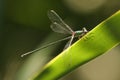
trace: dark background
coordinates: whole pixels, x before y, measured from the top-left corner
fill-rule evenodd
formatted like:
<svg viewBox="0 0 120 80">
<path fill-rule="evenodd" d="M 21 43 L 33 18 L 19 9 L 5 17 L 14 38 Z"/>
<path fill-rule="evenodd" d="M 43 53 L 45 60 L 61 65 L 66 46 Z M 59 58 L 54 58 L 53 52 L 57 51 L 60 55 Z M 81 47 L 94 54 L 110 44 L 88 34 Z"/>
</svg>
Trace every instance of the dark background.
<svg viewBox="0 0 120 80">
<path fill-rule="evenodd" d="M 56 11 L 65 21 L 73 30 L 78 30 L 83 28 L 81 27 L 85 27 L 89 30 L 90 30 L 107 18 L 120 9 L 120 1 L 118 0 L 0 0 L 0 80 L 26 80 L 48 61 L 61 52 L 65 44 L 65 42 L 62 43 L 58 45 L 52 46 L 43 50 L 38 54 L 34 54 L 21 58 L 20 55 L 32 50 L 47 43 L 58 40 L 64 37 L 64 35 L 61 35 L 53 32 L 49 27 L 51 22 L 48 18 L 47 13 L 47 11 L 52 9 Z M 117 47 L 113 49 L 114 50 L 107 52 L 110 54 L 107 54 L 103 55 L 87 64 L 74 71 L 70 74 L 67 76 L 61 79 L 62 80 L 74 80 L 120 80 L 119 74 L 120 74 L 119 68 L 120 66 L 120 49 L 118 45 Z M 55 53 L 57 54 L 52 54 Z"/>
</svg>

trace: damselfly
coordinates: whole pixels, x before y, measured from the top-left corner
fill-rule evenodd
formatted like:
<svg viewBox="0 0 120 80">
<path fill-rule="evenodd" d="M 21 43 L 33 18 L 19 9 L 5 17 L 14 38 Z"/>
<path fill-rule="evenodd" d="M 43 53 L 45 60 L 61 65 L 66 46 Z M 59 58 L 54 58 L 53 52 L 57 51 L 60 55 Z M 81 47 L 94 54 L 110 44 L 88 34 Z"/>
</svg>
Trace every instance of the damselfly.
<svg viewBox="0 0 120 80">
<path fill-rule="evenodd" d="M 73 39 L 76 37 L 82 37 L 84 35 L 88 32 L 86 28 L 85 27 L 81 29 L 83 30 L 74 31 L 66 24 L 54 10 L 50 10 L 49 12 L 48 10 L 48 16 L 52 23 L 50 26 L 53 31 L 59 33 L 72 35 L 70 36 L 65 38 L 57 41 L 53 42 L 41 47 L 34 50 L 21 55 L 21 57 L 25 56 L 32 53 L 40 50 L 52 45 L 65 40 L 70 39 L 65 46 L 66 47 L 64 49 L 68 48 L 72 43 Z"/>
</svg>

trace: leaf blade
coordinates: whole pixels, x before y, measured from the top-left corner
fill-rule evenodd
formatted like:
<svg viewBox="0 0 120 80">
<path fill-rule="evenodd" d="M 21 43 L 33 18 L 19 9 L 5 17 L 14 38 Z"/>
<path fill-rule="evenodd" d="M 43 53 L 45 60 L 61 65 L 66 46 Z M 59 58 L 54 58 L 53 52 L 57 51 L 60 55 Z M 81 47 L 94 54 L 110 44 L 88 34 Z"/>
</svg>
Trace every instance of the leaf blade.
<svg viewBox="0 0 120 80">
<path fill-rule="evenodd" d="M 120 12 L 119 10 L 118 12 L 98 25 L 92 30 L 79 40 L 70 47 L 64 51 L 59 55 L 56 57 L 45 66 L 42 70 L 43 71 L 39 71 L 33 79 L 34 80 L 56 80 L 68 73 L 80 66 L 93 59 L 100 55 L 101 55 L 110 50 L 114 47 L 120 43 Z M 116 32 L 113 32 L 114 31 Z"/>
</svg>

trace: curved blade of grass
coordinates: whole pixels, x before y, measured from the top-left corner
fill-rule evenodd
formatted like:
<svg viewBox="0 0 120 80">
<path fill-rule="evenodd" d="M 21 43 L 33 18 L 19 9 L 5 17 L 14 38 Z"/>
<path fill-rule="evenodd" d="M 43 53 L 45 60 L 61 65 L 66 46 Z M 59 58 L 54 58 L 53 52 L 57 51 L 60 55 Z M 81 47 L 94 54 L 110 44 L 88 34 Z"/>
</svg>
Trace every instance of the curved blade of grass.
<svg viewBox="0 0 120 80">
<path fill-rule="evenodd" d="M 98 25 L 92 30 L 79 40 L 70 47 L 64 51 L 59 55 L 56 57 L 45 66 L 42 70 L 43 71 L 38 71 L 38 73 L 34 76 L 33 80 L 56 80 L 80 66 L 93 59 L 102 54 L 103 54 L 108 51 L 114 47 L 118 44 L 120 43 L 120 11 L 119 11 L 112 16 Z"/>
</svg>

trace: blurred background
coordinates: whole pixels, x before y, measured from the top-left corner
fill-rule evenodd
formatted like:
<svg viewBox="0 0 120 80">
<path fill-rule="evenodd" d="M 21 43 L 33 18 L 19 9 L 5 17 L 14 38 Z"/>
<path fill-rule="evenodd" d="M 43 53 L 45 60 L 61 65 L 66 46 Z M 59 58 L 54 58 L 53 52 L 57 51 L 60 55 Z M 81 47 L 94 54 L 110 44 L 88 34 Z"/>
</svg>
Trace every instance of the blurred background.
<svg viewBox="0 0 120 80">
<path fill-rule="evenodd" d="M 31 75 L 36 73 L 36 71 L 40 69 L 46 63 L 62 51 L 66 41 L 63 42 L 53 46 L 51 46 L 47 48 L 37 52 L 31 55 L 26 56 L 22 58 L 20 56 L 25 53 L 41 46 L 57 40 L 61 39 L 66 36 L 62 35 L 53 32 L 49 27 L 51 23 L 47 15 L 47 11 L 52 9 L 56 11 L 65 21 L 73 30 L 78 30 L 83 28 L 81 27 L 86 27 L 89 31 L 102 21 L 104 20 L 120 9 L 120 1 L 118 0 L 57 0 L 5 0 L 0 0 L 0 80 L 26 80 L 31 77 Z M 105 54 L 101 56 L 82 66 L 64 77 L 59 80 L 120 80 L 120 69 L 119 71 L 120 65 L 120 47 L 118 46 L 113 49 Z"/>
</svg>

